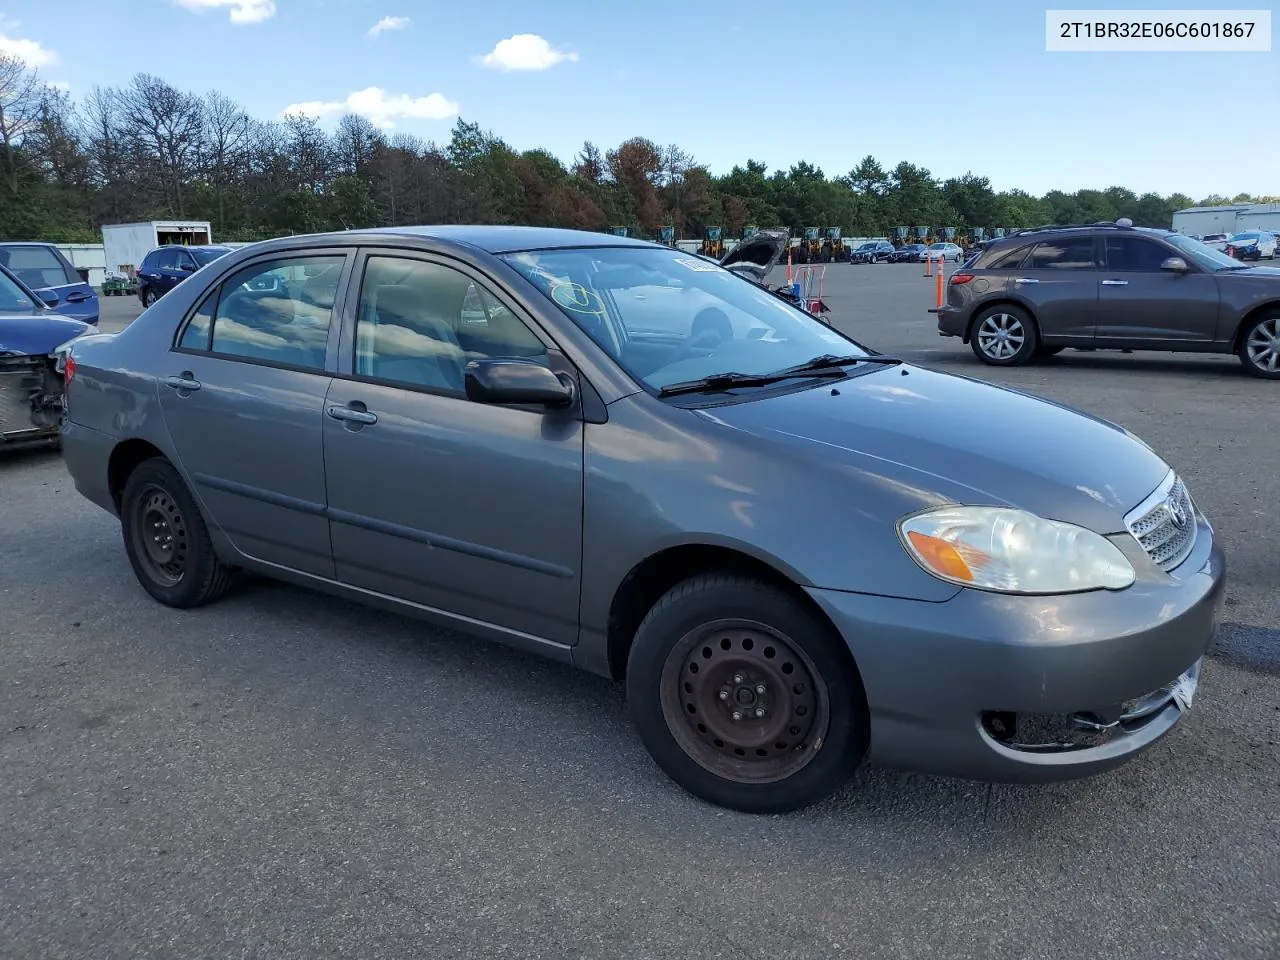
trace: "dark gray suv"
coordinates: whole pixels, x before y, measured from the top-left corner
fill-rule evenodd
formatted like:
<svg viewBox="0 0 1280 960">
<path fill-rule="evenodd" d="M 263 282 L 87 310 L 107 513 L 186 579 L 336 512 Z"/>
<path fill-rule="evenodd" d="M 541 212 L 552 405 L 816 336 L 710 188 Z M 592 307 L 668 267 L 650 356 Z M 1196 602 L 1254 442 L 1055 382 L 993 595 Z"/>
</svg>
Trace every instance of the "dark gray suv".
<svg viewBox="0 0 1280 960">
<path fill-rule="evenodd" d="M 1000 366 L 1018 365 L 1069 347 L 1236 354 L 1250 375 L 1280 380 L 1280 269 L 1246 265 L 1189 237 L 1163 230 L 1137 228 L 1123 220 L 1118 223 L 1045 227 L 1024 230 L 990 244 L 951 275 L 945 305 L 933 309 L 941 336 L 963 338 L 982 362 Z"/>
</svg>

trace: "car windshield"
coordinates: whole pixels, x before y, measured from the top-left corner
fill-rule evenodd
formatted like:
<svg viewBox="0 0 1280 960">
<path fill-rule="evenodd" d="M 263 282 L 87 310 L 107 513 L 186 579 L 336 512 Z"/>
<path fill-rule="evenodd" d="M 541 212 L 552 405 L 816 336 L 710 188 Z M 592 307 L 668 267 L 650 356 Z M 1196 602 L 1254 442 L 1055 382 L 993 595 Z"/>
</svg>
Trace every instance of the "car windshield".
<svg viewBox="0 0 1280 960">
<path fill-rule="evenodd" d="M 629 247 L 605 247 L 516 252 L 503 257 L 629 373 L 653 390 L 722 373 L 767 375 L 824 355 L 867 356 L 870 352 L 807 313 L 782 301 L 759 285 L 713 263 L 672 250 Z"/>
<path fill-rule="evenodd" d="M 189 253 L 193 256 L 198 266 L 204 266 L 225 255 L 231 251 L 227 248 L 215 247 L 203 247 L 193 246 L 187 248 Z"/>
<path fill-rule="evenodd" d="M 32 313 L 44 305 L 33 301 L 30 295 L 17 284 L 4 272 L 0 272 L 0 312 L 15 313 Z"/>
<path fill-rule="evenodd" d="M 1204 243 L 1187 236 L 1178 234 L 1164 235 L 1164 239 L 1201 267 L 1210 270 L 1235 269 L 1248 269 L 1240 261 L 1208 246 Z"/>
</svg>

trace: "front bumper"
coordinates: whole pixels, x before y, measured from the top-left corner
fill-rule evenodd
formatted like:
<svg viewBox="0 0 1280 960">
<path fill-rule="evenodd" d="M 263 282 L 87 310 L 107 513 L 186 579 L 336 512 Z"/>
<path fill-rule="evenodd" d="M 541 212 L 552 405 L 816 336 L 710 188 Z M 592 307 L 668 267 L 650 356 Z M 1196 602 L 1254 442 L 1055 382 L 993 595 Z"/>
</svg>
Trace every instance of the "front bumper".
<svg viewBox="0 0 1280 960">
<path fill-rule="evenodd" d="M 1184 717 L 1199 677 L 1199 665 L 1215 633 L 1225 592 L 1225 558 L 1205 524 L 1195 551 L 1174 575 L 1152 574 L 1124 590 L 1049 597 L 1017 597 L 963 589 L 947 602 L 933 603 L 811 589 L 810 594 L 828 614 L 851 648 L 867 694 L 871 727 L 870 760 L 922 772 L 1001 782 L 1039 782 L 1084 777 L 1113 768 L 1156 742 Z"/>
</svg>

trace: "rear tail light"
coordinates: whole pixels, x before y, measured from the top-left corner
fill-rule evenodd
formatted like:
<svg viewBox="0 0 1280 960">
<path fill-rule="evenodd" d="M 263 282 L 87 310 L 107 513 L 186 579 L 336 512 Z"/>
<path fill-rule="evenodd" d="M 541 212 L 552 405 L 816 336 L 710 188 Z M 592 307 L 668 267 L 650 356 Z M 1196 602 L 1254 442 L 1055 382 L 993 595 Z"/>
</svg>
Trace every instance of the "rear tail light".
<svg viewBox="0 0 1280 960">
<path fill-rule="evenodd" d="M 975 275 L 971 273 L 966 273 L 958 272 L 951 275 L 950 282 L 951 285 L 963 285 L 973 280 Z"/>
</svg>

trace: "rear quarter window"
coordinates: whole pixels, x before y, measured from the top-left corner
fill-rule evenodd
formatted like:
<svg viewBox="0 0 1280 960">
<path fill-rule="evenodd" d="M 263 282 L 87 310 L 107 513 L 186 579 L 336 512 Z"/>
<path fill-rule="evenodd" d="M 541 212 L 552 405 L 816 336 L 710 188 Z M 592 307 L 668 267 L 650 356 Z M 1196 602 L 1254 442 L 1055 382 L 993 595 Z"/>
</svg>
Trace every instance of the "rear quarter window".
<svg viewBox="0 0 1280 960">
<path fill-rule="evenodd" d="M 39 289 L 80 282 L 79 276 L 56 248 L 39 245 L 0 248 L 0 261 L 31 288 Z"/>
<path fill-rule="evenodd" d="M 1006 269 L 1015 269 L 1020 266 L 1029 251 L 1030 245 L 1024 244 L 1005 251 L 993 251 L 988 254 L 990 258 L 987 263 L 978 265 L 983 269 L 999 270 Z"/>
</svg>

